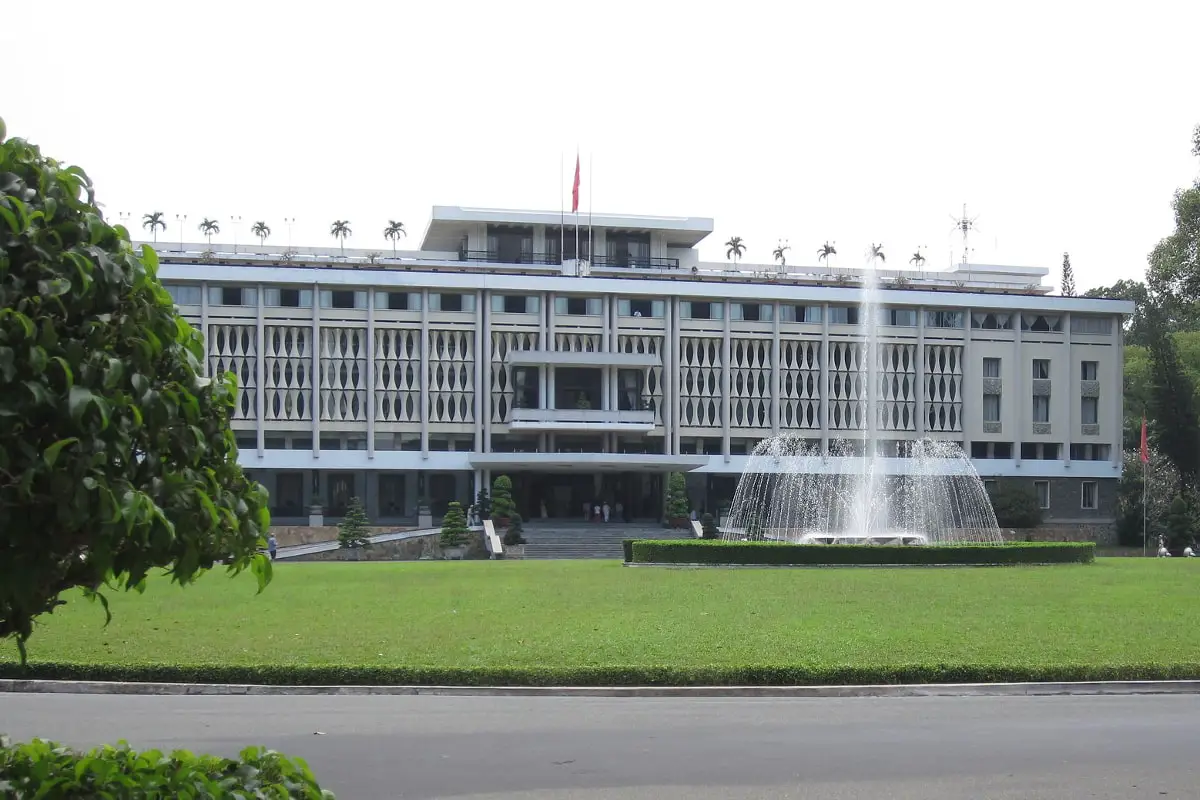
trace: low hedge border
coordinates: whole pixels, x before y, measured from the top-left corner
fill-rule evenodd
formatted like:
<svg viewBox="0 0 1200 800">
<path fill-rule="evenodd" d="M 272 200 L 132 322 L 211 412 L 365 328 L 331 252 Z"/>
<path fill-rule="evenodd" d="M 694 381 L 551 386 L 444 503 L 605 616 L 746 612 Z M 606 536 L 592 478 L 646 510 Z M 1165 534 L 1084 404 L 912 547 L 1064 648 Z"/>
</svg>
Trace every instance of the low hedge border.
<svg viewBox="0 0 1200 800">
<path fill-rule="evenodd" d="M 1069 682 L 1085 681 L 1200 680 L 1200 663 L 1068 664 L 954 664 L 938 663 L 883 666 L 823 666 L 800 664 L 708 666 L 621 665 L 564 667 L 408 667 L 273 665 L 250 666 L 222 665 L 113 665 L 40 662 L 25 668 L 11 662 L 0 664 L 0 679 L 235 684 L 286 686 L 464 686 L 487 687 L 518 686 L 784 686 L 807 685 L 882 685 L 934 683 Z"/>
<path fill-rule="evenodd" d="M 1090 542 L 1063 542 L 918 546 L 866 545 L 806 545 L 772 542 L 740 542 L 717 540 L 626 540 L 626 563 L 709 565 L 875 565 L 970 565 L 974 566 L 997 565 L 1091 563 L 1095 557 L 1095 544 Z"/>
</svg>

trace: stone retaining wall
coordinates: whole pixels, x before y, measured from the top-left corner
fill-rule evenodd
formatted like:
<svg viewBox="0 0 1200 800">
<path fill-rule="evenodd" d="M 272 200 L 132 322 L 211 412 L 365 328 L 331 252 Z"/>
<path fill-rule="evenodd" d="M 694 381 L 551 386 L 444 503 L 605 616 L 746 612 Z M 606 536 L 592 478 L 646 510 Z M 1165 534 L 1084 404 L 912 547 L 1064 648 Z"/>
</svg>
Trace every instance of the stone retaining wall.
<svg viewBox="0 0 1200 800">
<path fill-rule="evenodd" d="M 419 560 L 423 558 L 441 559 L 442 555 L 437 533 L 427 535 L 373 544 L 356 552 L 339 549 L 288 558 L 289 561 L 400 561 Z M 487 559 L 489 555 L 480 532 L 471 532 L 464 555 L 465 559 Z"/>
<path fill-rule="evenodd" d="M 314 527 L 310 526 L 273 526 L 269 529 L 276 537 L 279 547 L 285 547 L 306 544 L 312 544 L 329 541 L 335 541 L 338 537 L 338 527 L 331 525 Z M 402 526 L 367 526 L 368 535 L 375 535 L 390 532 L 410 530 L 414 528 Z"/>
</svg>

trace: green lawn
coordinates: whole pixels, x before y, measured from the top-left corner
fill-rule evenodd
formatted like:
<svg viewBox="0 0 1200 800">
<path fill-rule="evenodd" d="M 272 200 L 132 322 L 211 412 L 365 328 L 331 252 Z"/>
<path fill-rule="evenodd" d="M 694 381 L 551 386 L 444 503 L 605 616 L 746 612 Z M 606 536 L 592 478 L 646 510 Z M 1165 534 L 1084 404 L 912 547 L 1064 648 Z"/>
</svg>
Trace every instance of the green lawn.
<svg viewBox="0 0 1200 800">
<path fill-rule="evenodd" d="M 618 562 L 286 563 L 277 565 L 273 583 L 259 596 L 252 578 L 210 574 L 186 590 L 153 580 L 145 594 L 111 594 L 112 622 L 105 628 L 102 608 L 78 598 L 43 620 L 29 644 L 31 664 L 90 664 L 99 668 L 69 674 L 118 675 L 121 668 L 144 665 L 405 668 L 539 668 L 564 679 L 593 680 L 574 673 L 591 668 L 610 682 L 622 681 L 619 668 L 701 669 L 707 680 L 735 680 L 721 673 L 752 668 L 789 667 L 796 677 L 848 669 L 847 679 L 913 666 L 968 667 L 965 678 L 1034 675 L 1051 665 L 1095 678 L 1114 668 L 1143 665 L 1129 676 L 1200 675 L 1200 632 L 1191 609 L 1200 579 L 1200 564 L 1182 559 L 1102 559 L 1091 565 L 1053 567 L 759 570 L 624 568 Z M 9 642 L 0 647 L 0 671 L 11 674 L 17 648 Z M 429 679 L 456 680 L 434 669 Z"/>
</svg>

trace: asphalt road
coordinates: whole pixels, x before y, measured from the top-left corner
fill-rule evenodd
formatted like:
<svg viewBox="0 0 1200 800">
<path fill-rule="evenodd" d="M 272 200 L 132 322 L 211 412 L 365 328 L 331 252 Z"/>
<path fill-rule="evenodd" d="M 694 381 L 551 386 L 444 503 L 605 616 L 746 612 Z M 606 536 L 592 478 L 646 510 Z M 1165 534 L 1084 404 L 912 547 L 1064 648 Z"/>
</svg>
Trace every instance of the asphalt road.
<svg viewBox="0 0 1200 800">
<path fill-rule="evenodd" d="M 436 798 L 440 797 L 707 800 L 711 798 L 787 798 L 933 800 L 985 797 L 989 800 L 1193 798 L 1200 794 L 1200 696 L 778 699 L 642 699 L 440 697 L 174 697 L 0 694 L 0 729 L 19 739 L 40 736 L 82 746 L 125 738 L 137 747 L 180 748 L 231 755 L 248 744 L 261 744 L 307 759 L 323 784 L 343 798 Z"/>
</svg>

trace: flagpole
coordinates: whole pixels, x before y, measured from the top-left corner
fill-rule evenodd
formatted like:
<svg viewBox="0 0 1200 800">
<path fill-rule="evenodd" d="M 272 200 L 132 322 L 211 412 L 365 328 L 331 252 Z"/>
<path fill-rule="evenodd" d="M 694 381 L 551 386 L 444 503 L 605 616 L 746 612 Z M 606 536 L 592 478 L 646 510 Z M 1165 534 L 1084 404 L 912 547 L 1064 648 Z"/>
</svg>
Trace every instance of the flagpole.
<svg viewBox="0 0 1200 800">
<path fill-rule="evenodd" d="M 1143 552 L 1143 557 L 1147 557 L 1147 536 L 1148 535 L 1147 526 L 1147 462 L 1143 460 Z"/>
<path fill-rule="evenodd" d="M 593 262 L 594 258 L 593 247 L 594 246 L 593 237 L 592 217 L 593 213 L 593 190 L 594 185 L 593 178 L 594 174 L 593 169 L 593 154 L 589 152 L 589 217 L 588 222 L 589 244 L 589 265 Z"/>
<path fill-rule="evenodd" d="M 573 203 L 575 215 L 576 251 L 575 249 L 576 269 L 576 274 L 578 274 L 578 269 L 580 257 L 579 246 L 580 241 L 579 234 L 580 223 L 579 225 L 578 203 Z M 577 170 L 576 174 L 578 174 L 579 156 L 579 150 L 577 145 Z"/>
<path fill-rule="evenodd" d="M 558 190 L 560 198 L 560 269 L 564 259 L 565 243 L 565 201 L 563 196 L 562 187 L 564 180 L 564 152 L 560 150 L 560 180 Z"/>
</svg>

